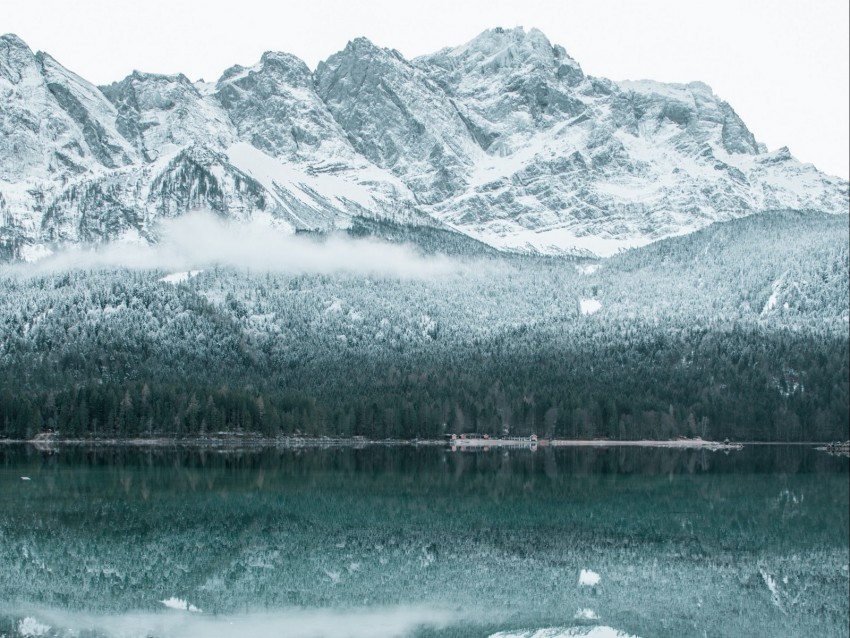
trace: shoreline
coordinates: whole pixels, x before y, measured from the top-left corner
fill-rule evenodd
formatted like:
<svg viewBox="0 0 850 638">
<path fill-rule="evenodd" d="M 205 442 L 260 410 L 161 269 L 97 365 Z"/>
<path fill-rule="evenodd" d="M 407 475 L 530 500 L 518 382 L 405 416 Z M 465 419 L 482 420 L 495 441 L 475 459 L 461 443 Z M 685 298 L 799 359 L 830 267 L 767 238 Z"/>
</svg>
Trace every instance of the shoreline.
<svg viewBox="0 0 850 638">
<path fill-rule="evenodd" d="M 459 439 L 450 441 L 452 449 L 473 448 L 526 448 L 535 449 L 539 447 L 592 447 L 597 448 L 628 447 L 689 449 L 728 450 L 738 450 L 744 448 L 743 444 L 735 442 L 721 442 L 705 440 L 698 438 L 688 439 L 680 438 L 667 440 L 646 440 L 575 439 L 529 440 L 479 439 Z"/>
<path fill-rule="evenodd" d="M 361 448 L 373 446 L 403 446 L 444 447 L 452 450 L 501 448 L 506 449 L 535 449 L 543 447 L 591 447 L 595 448 L 630 447 L 682 449 L 735 450 L 744 448 L 744 442 L 722 442 L 699 439 L 638 440 L 581 439 L 521 440 L 468 438 L 451 440 L 433 439 L 369 439 L 350 437 L 284 437 L 275 439 L 242 436 L 191 438 L 156 437 L 147 438 L 67 439 L 42 435 L 32 439 L 0 439 L 0 445 L 30 445 L 43 450 L 61 447 L 144 447 L 156 448 L 175 447 L 221 449 L 301 448 L 342 447 Z M 758 445 L 787 444 L 771 442 L 746 442 L 746 445 Z M 826 445 L 822 442 L 798 442 L 793 445 Z"/>
<path fill-rule="evenodd" d="M 560 448 L 607 448 L 624 447 L 680 449 L 719 451 L 739 450 L 746 446 L 769 446 L 774 445 L 813 446 L 822 451 L 834 451 L 834 442 L 810 441 L 800 442 L 746 441 L 714 441 L 695 438 L 622 440 L 602 439 L 491 439 L 476 438 L 440 439 L 369 439 L 358 437 L 283 437 L 275 439 L 251 436 L 226 436 L 179 438 L 163 436 L 140 438 L 68 439 L 43 434 L 31 439 L 0 439 L 0 445 L 30 445 L 42 451 L 49 451 L 65 447 L 184 448 L 222 450 L 257 449 L 338 448 L 360 449 L 373 446 L 396 447 L 443 447 L 452 451 L 502 449 L 534 450 L 547 447 Z"/>
</svg>

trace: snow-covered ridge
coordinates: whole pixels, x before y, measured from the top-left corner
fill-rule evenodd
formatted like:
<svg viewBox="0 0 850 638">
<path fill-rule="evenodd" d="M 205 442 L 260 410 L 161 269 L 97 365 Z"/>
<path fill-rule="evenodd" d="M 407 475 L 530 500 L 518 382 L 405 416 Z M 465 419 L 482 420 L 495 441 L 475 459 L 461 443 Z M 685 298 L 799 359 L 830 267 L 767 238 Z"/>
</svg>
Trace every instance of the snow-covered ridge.
<svg viewBox="0 0 850 638">
<path fill-rule="evenodd" d="M 603 257 L 666 237 L 687 233 L 713 223 L 773 208 L 846 213 L 850 205 L 848 183 L 795 160 L 787 148 L 767 152 L 729 105 L 703 83 L 667 84 L 646 80 L 617 82 L 585 75 L 577 61 L 538 30 L 495 28 L 462 45 L 411 60 L 359 37 L 312 72 L 300 59 L 286 53 L 266 52 L 255 65 L 230 67 L 216 82 L 192 82 L 183 75 L 136 73 L 100 89 L 65 68 L 46 53 L 34 53 L 15 35 L 0 36 L 0 260 L 38 259 L 66 243 L 100 243 L 131 236 L 155 242 L 160 221 L 201 207 L 238 221 L 266 218 L 279 229 L 330 229 L 347 225 L 353 215 L 411 221 L 453 229 L 504 250 Z"/>
</svg>

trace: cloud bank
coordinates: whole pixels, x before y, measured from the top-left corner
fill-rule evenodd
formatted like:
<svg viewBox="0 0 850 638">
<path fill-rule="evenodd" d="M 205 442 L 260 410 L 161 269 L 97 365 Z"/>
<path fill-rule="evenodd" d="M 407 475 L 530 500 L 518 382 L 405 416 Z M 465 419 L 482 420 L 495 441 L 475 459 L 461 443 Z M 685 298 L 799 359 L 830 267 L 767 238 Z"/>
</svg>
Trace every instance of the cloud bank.
<svg viewBox="0 0 850 638">
<path fill-rule="evenodd" d="M 32 264 L 11 266 L 14 271 L 36 274 L 72 269 L 127 268 L 133 269 L 188 270 L 209 268 L 218 265 L 264 272 L 278 272 L 296 274 L 328 274 L 344 273 L 367 276 L 399 278 L 428 278 L 456 273 L 463 269 L 463 264 L 446 256 L 421 256 L 410 246 L 369 239 L 356 239 L 340 235 L 321 237 L 290 234 L 261 222 L 229 222 L 207 212 L 194 212 L 163 222 L 160 227 L 160 242 L 154 245 L 140 242 L 118 242 L 92 247 L 72 247 L 50 255 Z"/>
<path fill-rule="evenodd" d="M 214 615 L 167 609 L 160 613 L 132 612 L 121 614 L 92 614 L 54 609 L 32 609 L 17 625 L 23 635 L 48 635 L 87 632 L 93 630 L 109 638 L 130 638 L 152 636 L 191 638 L 230 638 L 234 636 L 309 638 L 397 638 L 414 634 L 417 630 L 426 627 L 439 630 L 458 622 L 470 620 L 457 611 L 421 606 L 398 606 L 349 609 L 310 609 L 296 608 L 267 612 L 256 611 L 246 614 Z"/>
</svg>

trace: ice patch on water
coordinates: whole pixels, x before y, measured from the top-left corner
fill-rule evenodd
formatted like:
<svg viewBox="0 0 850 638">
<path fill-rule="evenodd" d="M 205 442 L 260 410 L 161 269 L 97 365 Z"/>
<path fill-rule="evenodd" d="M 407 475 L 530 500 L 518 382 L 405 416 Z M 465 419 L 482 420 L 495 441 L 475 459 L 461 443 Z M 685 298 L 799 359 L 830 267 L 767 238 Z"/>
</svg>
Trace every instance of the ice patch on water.
<svg viewBox="0 0 850 638">
<path fill-rule="evenodd" d="M 579 586 L 595 586 L 599 584 L 601 580 L 601 578 L 599 574 L 591 570 L 582 569 L 580 573 L 579 582 Z"/>
<path fill-rule="evenodd" d="M 17 629 L 19 634 L 26 637 L 37 637 L 44 636 L 51 630 L 51 626 L 46 624 L 41 623 L 32 617 L 26 617 L 19 622 Z"/>
<path fill-rule="evenodd" d="M 599 618 L 598 614 L 593 610 L 589 608 L 583 608 L 585 609 L 580 609 L 575 613 L 574 618 L 578 620 L 598 620 Z"/>
<path fill-rule="evenodd" d="M 636 636 L 605 626 L 598 626 L 594 627 L 557 627 L 532 630 L 509 631 L 493 634 L 488 638 L 572 638 L 576 637 L 593 638 L 637 638 Z"/>
<path fill-rule="evenodd" d="M 21 480 L 26 481 L 30 481 L 31 479 L 30 477 L 24 476 L 20 476 Z"/>
<path fill-rule="evenodd" d="M 192 612 L 200 612 L 200 609 L 184 600 L 174 597 L 173 597 L 160 601 L 166 608 Z"/>
</svg>

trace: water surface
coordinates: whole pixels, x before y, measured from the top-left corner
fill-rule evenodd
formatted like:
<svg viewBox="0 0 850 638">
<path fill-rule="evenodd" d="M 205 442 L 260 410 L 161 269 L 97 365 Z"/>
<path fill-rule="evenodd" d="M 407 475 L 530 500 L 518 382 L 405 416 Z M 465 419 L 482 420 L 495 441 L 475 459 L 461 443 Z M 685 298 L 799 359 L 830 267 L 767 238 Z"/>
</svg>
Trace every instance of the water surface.
<svg viewBox="0 0 850 638">
<path fill-rule="evenodd" d="M 0 636 L 471 636 L 603 636 L 846 636 L 848 632 L 849 461 L 801 446 L 749 446 L 738 452 L 628 448 L 579 448 L 453 452 L 437 447 L 392 447 L 232 450 L 108 448 L 40 451 L 28 446 L 0 446 Z"/>
</svg>

